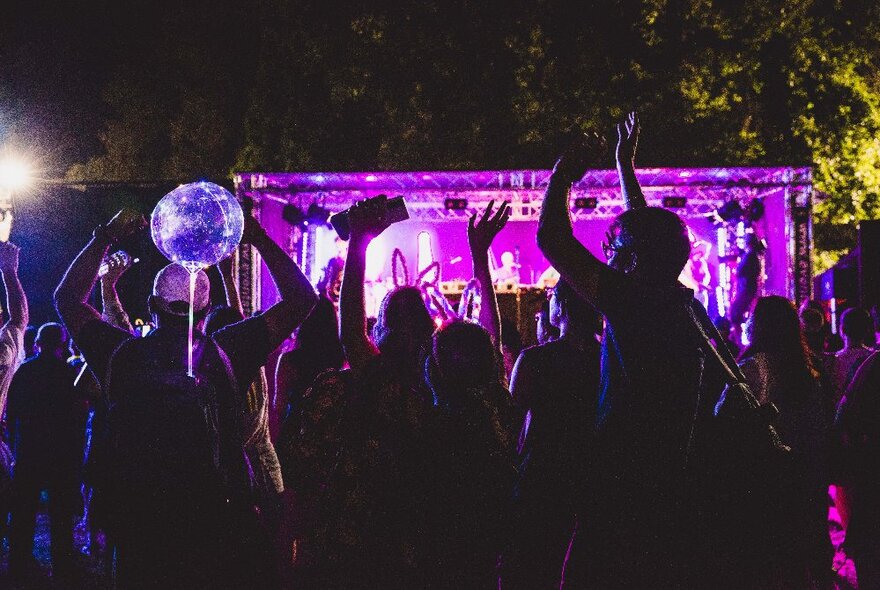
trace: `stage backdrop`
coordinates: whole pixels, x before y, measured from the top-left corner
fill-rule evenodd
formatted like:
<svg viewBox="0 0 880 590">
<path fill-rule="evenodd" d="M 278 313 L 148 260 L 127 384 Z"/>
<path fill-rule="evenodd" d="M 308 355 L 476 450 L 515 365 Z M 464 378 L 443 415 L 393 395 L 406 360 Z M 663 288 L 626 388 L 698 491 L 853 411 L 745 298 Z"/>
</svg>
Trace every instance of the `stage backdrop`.
<svg viewBox="0 0 880 590">
<path fill-rule="evenodd" d="M 512 219 L 496 240 L 492 254 L 499 264 L 504 253 L 509 251 L 518 265 L 521 285 L 537 284 L 549 264 L 534 243 L 538 217 L 550 170 L 512 170 L 468 172 L 244 173 L 235 175 L 237 196 L 252 199 L 261 224 L 294 256 L 315 283 L 328 259 L 344 249 L 332 230 L 319 223 L 321 209 L 331 212 L 342 211 L 358 200 L 378 195 L 404 196 L 411 219 L 392 226 L 375 241 L 368 254 L 368 281 L 389 283 L 392 272 L 391 253 L 396 248 L 402 252 L 412 281 L 429 259 L 439 262 L 442 281 L 468 280 L 471 274 L 466 237 L 467 218 L 493 200 L 510 202 Z M 810 263 L 812 178 L 810 168 L 723 168 L 679 169 L 659 168 L 636 171 L 650 205 L 665 206 L 681 214 L 690 228 L 695 253 L 682 281 L 695 287 L 712 315 L 726 312 L 741 243 L 745 234 L 754 232 L 767 243 L 763 294 L 779 294 L 800 302 L 810 296 L 811 280 Z M 601 260 L 601 243 L 611 219 L 624 210 L 615 170 L 592 170 L 572 188 L 571 209 L 577 237 Z M 263 280 L 265 268 L 253 252 L 243 249 L 239 267 L 245 305 L 252 311 L 266 308 L 278 298 L 271 280 Z M 297 223 L 302 217 L 308 221 L 310 207 L 315 213 L 309 223 Z M 420 264 L 419 241 L 423 244 Z"/>
</svg>

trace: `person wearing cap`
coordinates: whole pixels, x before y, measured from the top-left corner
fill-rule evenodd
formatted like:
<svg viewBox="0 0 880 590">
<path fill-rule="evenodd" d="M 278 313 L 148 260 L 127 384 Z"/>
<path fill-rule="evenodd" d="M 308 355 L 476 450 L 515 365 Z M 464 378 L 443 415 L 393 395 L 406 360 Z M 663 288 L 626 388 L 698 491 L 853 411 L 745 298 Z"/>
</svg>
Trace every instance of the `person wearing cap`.
<svg viewBox="0 0 880 590">
<path fill-rule="evenodd" d="M 143 214 L 123 209 L 107 224 L 96 227 L 92 238 L 71 265 L 55 292 L 56 309 L 101 385 L 111 406 L 111 427 L 115 448 L 136 449 L 122 457 L 117 449 L 113 475 L 117 509 L 115 527 L 119 545 L 118 574 L 120 587 L 167 587 L 212 588 L 233 587 L 264 578 L 266 572 L 254 571 L 257 565 L 267 567 L 252 547 L 267 547 L 265 539 L 260 539 L 259 525 L 246 510 L 233 511 L 229 507 L 243 502 L 251 476 L 244 454 L 239 425 L 247 389 L 271 354 L 308 315 L 317 296 L 301 270 L 249 215 L 246 219 L 242 241 L 251 244 L 260 254 L 278 288 L 281 300 L 263 313 L 231 325 L 208 337 L 199 329 L 209 306 L 209 281 L 204 271 L 197 272 L 192 303 L 196 326 L 193 336 L 194 377 L 187 376 L 188 318 L 190 307 L 190 272 L 175 263 L 164 267 L 156 276 L 148 304 L 157 330 L 140 339 L 103 321 L 100 314 L 88 302 L 101 263 L 110 247 L 147 226 Z M 169 390 L 204 392 L 206 386 L 213 396 L 211 410 L 217 412 L 207 426 L 217 429 L 212 452 L 221 480 L 203 477 L 187 488 L 188 473 L 182 457 L 202 457 L 191 447 L 206 442 L 181 427 L 183 418 L 168 407 Z"/>
</svg>

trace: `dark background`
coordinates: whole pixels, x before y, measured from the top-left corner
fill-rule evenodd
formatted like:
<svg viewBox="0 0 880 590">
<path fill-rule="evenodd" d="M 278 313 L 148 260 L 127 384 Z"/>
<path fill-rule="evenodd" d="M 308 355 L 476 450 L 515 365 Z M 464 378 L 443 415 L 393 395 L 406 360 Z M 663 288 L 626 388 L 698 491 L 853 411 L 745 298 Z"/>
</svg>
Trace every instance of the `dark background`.
<svg viewBox="0 0 880 590">
<path fill-rule="evenodd" d="M 38 325 L 47 321 L 57 321 L 52 302 L 52 293 L 72 260 L 89 239 L 93 228 L 98 224 L 107 221 L 121 205 L 131 206 L 148 213 L 164 194 L 165 186 L 143 188 L 139 187 L 89 188 L 84 190 L 62 187 L 52 187 L 30 197 L 17 199 L 12 239 L 21 248 L 20 275 L 30 306 L 31 324 Z M 152 243 L 148 230 L 120 244 L 120 248 L 141 260 L 120 279 L 118 289 L 123 305 L 133 318 L 147 319 L 146 304 L 153 277 L 160 268 L 168 263 Z"/>
<path fill-rule="evenodd" d="M 25 282 L 37 322 L 48 317 L 50 291 L 95 224 L 108 218 L 122 203 L 134 203 L 147 213 L 166 187 L 203 178 L 228 183 L 231 171 L 492 169 L 551 166 L 568 130 L 597 129 L 614 139 L 613 122 L 637 106 L 644 122 L 638 164 L 644 166 L 814 165 L 816 187 L 828 196 L 815 209 L 818 271 L 854 244 L 856 222 L 880 216 L 880 153 L 874 144 L 880 133 L 880 4 L 865 0 L 757 0 L 734 3 L 699 0 L 509 0 L 298 2 L 282 0 L 188 2 L 84 0 L 75 2 L 5 1 L 0 28 L 0 149 L 25 155 L 36 165 L 38 180 L 73 183 L 83 191 L 39 183 L 18 198 L 14 239 L 23 245 Z"/>
</svg>

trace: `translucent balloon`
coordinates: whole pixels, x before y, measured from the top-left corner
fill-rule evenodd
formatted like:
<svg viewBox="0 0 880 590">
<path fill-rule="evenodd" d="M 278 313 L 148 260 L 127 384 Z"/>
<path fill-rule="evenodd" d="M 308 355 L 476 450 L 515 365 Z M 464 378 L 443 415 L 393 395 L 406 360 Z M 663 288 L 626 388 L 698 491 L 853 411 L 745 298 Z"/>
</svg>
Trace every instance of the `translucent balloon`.
<svg viewBox="0 0 880 590">
<path fill-rule="evenodd" d="M 198 182 L 179 186 L 162 198 L 153 211 L 151 221 L 151 234 L 155 245 L 169 260 L 180 264 L 193 272 L 199 268 L 213 265 L 228 256 L 240 242 L 242 236 L 244 221 L 242 209 L 233 195 L 223 187 L 209 182 Z"/>
</svg>

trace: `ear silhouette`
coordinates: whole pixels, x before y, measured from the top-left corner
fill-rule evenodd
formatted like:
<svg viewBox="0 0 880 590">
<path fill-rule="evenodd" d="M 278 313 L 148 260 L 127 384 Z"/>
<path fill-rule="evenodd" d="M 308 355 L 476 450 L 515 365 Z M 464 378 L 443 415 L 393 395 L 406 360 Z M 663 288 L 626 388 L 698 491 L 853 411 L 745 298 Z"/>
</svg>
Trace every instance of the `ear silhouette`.
<svg viewBox="0 0 880 590">
<path fill-rule="evenodd" d="M 626 268 L 624 272 L 629 273 L 635 271 L 638 265 L 638 255 L 634 252 L 629 252 L 629 261 Z"/>
</svg>

